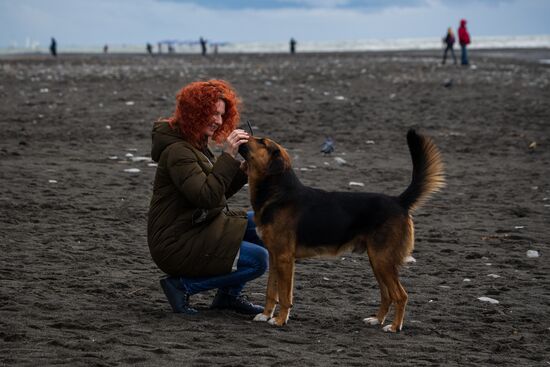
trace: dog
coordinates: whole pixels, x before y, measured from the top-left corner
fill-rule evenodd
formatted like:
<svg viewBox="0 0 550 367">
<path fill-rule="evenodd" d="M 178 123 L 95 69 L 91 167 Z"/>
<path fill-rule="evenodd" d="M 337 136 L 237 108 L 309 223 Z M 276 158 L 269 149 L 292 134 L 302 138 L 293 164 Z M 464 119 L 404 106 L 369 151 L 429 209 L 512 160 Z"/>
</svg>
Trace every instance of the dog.
<svg viewBox="0 0 550 367">
<path fill-rule="evenodd" d="M 283 147 L 270 139 L 251 137 L 248 142 L 239 146 L 239 152 L 248 165 L 249 187 L 250 198 L 258 233 L 269 253 L 269 271 L 264 312 L 255 317 L 254 321 L 266 321 L 273 325 L 282 326 L 287 323 L 293 302 L 294 267 L 296 259 L 324 256 L 336 256 L 344 252 L 367 253 L 374 274 L 379 285 L 381 297 L 380 307 L 375 315 L 364 319 L 365 323 L 372 325 L 383 325 L 391 305 L 395 306 L 395 315 L 392 323 L 383 327 L 383 331 L 396 332 L 402 329 L 408 295 L 399 280 L 398 273 L 400 267 L 411 254 L 414 246 L 414 227 L 411 213 L 421 205 L 430 195 L 443 187 L 445 183 L 441 154 L 431 138 L 419 134 L 411 128 L 406 136 L 413 164 L 412 180 L 406 190 L 396 197 L 377 193 L 330 192 L 302 185 L 292 168 L 289 155 Z M 280 308 L 278 314 L 274 317 L 277 302 Z"/>
</svg>

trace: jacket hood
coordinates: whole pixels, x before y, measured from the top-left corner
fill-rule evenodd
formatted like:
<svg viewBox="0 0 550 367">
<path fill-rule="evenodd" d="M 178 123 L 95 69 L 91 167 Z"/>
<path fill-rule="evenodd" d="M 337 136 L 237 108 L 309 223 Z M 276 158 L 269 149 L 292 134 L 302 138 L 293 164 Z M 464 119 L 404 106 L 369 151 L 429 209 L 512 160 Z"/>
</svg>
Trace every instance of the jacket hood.
<svg viewBox="0 0 550 367">
<path fill-rule="evenodd" d="M 156 162 L 158 162 L 163 151 L 170 145 L 177 142 L 183 141 L 177 130 L 173 129 L 167 121 L 158 121 L 154 123 L 152 134 L 152 139 L 151 158 Z"/>
<path fill-rule="evenodd" d="M 467 22 L 465 19 L 463 19 L 460 21 L 460 25 L 462 26 L 465 26 Z"/>
</svg>

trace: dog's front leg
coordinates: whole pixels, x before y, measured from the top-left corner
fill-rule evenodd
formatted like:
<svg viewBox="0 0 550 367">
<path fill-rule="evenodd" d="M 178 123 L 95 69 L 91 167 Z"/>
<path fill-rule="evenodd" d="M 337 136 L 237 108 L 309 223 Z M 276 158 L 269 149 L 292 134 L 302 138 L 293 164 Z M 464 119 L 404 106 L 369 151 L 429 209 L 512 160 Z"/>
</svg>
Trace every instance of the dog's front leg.
<svg viewBox="0 0 550 367">
<path fill-rule="evenodd" d="M 253 321 L 267 321 L 271 319 L 275 310 L 276 305 L 278 301 L 277 275 L 277 271 L 274 262 L 274 256 L 270 251 L 269 256 L 269 268 L 267 284 L 266 295 L 266 300 L 263 313 L 256 315 Z"/>
<path fill-rule="evenodd" d="M 277 316 L 269 320 L 270 325 L 282 326 L 287 323 L 289 316 L 290 310 L 292 306 L 293 296 L 294 268 L 295 260 L 294 254 L 290 253 L 280 254 L 274 260 L 274 264 L 276 268 L 278 278 L 277 279 L 277 284 L 279 296 L 279 304 L 280 308 Z"/>
</svg>

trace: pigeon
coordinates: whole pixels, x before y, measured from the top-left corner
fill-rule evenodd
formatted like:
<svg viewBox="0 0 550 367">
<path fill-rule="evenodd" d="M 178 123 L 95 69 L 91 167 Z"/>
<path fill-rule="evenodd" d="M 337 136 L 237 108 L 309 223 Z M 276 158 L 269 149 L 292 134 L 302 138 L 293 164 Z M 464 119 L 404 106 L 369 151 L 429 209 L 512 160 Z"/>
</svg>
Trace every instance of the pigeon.
<svg viewBox="0 0 550 367">
<path fill-rule="evenodd" d="M 328 137 L 322 145 L 321 148 L 321 152 L 325 154 L 329 154 L 333 152 L 334 150 L 334 142 L 332 138 Z"/>
</svg>

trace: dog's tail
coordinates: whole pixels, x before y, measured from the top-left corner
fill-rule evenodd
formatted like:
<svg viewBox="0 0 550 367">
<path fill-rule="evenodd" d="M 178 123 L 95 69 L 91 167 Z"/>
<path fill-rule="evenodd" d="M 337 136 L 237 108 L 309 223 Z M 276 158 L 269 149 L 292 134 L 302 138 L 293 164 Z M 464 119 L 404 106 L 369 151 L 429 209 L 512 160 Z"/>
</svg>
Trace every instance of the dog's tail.
<svg viewBox="0 0 550 367">
<path fill-rule="evenodd" d="M 409 129 L 407 136 L 407 140 L 413 164 L 413 170 L 411 182 L 405 191 L 397 197 L 401 206 L 407 209 L 407 211 L 412 211 L 417 208 L 433 193 L 444 187 L 445 183 L 443 164 L 440 152 L 433 142 L 431 138 L 417 134 L 414 129 Z"/>
</svg>

